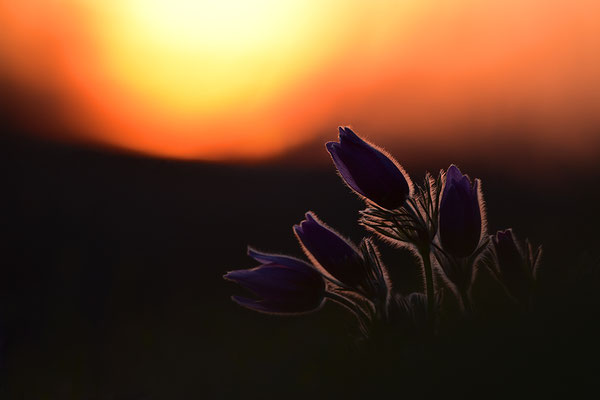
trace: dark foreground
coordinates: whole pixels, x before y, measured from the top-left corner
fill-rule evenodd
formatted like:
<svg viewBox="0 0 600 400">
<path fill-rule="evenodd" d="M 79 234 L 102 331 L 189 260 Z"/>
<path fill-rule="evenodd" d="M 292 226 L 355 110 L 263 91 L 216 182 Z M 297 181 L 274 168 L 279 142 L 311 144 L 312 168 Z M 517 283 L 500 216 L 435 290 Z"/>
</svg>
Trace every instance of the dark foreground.
<svg viewBox="0 0 600 400">
<path fill-rule="evenodd" d="M 226 271 L 255 265 L 244 253 L 247 243 L 264 250 L 302 256 L 291 230 L 307 210 L 314 210 L 324 220 L 357 241 L 364 232 L 354 224 L 361 204 L 342 184 L 333 169 L 223 166 L 148 159 L 14 139 L 2 139 L 1 158 L 3 239 L 0 272 L 0 399 L 124 399 L 285 398 L 324 397 L 369 398 L 379 395 L 461 398 L 562 398 L 595 390 L 599 350 L 597 325 L 599 300 L 600 194 L 597 170 L 536 182 L 525 174 L 513 180 L 480 166 L 465 166 L 462 170 L 483 179 L 491 231 L 512 226 L 517 234 L 544 245 L 544 285 L 537 314 L 511 318 L 488 318 L 469 322 L 429 344 L 388 342 L 367 344 L 356 342 L 354 320 L 341 309 L 331 303 L 314 315 L 290 318 L 261 315 L 239 308 L 228 299 L 240 289 L 220 278 Z M 415 264 L 408 255 L 386 250 L 384 255 L 397 287 L 418 290 Z M 432 170 L 448 166 L 431 164 Z"/>
</svg>

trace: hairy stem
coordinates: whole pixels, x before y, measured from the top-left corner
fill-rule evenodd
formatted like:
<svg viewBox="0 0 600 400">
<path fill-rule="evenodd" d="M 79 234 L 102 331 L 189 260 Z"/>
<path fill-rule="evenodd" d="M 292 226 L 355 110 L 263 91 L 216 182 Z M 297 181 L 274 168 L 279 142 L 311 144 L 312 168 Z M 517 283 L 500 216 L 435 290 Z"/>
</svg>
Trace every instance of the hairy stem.
<svg viewBox="0 0 600 400">
<path fill-rule="evenodd" d="M 419 253 L 421 257 L 423 265 L 425 276 L 425 292 L 427 300 L 427 307 L 428 321 L 430 332 L 433 333 L 435 325 L 435 304 L 434 297 L 435 299 L 434 289 L 433 274 L 430 256 L 430 245 L 425 245 L 419 248 Z"/>
</svg>

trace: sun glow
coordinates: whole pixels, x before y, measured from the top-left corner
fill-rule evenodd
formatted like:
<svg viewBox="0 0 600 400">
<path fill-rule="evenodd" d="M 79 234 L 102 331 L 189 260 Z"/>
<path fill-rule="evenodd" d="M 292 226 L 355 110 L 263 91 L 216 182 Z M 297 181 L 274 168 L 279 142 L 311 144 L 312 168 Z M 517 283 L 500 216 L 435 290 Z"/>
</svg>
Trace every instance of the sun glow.
<svg viewBox="0 0 600 400">
<path fill-rule="evenodd" d="M 144 97 L 158 101 L 179 113 L 216 113 L 230 110 L 231 105 L 239 105 L 252 97 L 255 104 L 277 95 L 277 89 L 300 73 L 307 63 L 299 63 L 299 54 L 308 39 L 309 14 L 301 1 L 287 1 L 263 0 L 255 1 L 233 0 L 202 1 L 186 0 L 134 0 L 128 2 L 114 17 L 115 26 L 105 38 L 107 57 L 111 62 L 110 68 L 123 85 L 130 87 Z"/>
<path fill-rule="evenodd" d="M 170 143 L 164 143 L 164 151 L 188 157 L 219 158 L 230 156 L 260 156 L 282 149 L 285 129 L 277 117 L 268 120 L 265 115 L 281 94 L 304 78 L 326 57 L 328 39 L 322 40 L 323 48 L 313 45 L 323 33 L 322 26 L 329 15 L 310 13 L 315 8 L 312 1 L 238 0 L 127 0 L 114 7 L 100 7 L 92 14 L 103 16 L 98 19 L 97 38 L 102 54 L 99 58 L 112 83 L 116 85 L 134 108 L 128 116 L 113 115 L 113 125 L 104 129 L 114 132 L 137 131 L 136 146 L 148 141 L 148 147 L 162 135 L 169 131 Z M 119 135 L 111 140 L 125 146 L 130 140 Z M 135 126 L 131 126 L 132 113 L 137 114 Z M 189 143 L 192 137 L 200 137 L 205 140 Z M 261 133 L 257 136 L 255 127 L 261 124 Z M 111 29 L 100 29 L 109 22 Z M 233 143 L 241 144 L 235 149 L 231 148 Z M 298 141 L 288 139 L 288 145 Z"/>
<path fill-rule="evenodd" d="M 142 35 L 148 35 L 155 40 L 168 42 L 170 46 L 181 47 L 186 50 L 200 46 L 220 52 L 225 50 L 246 53 L 279 40 L 271 34 L 289 29 L 289 21 L 298 22 L 302 17 L 301 2 L 283 2 L 274 0 L 134 0 L 128 3 L 124 10 L 130 17 L 135 29 L 140 28 Z M 300 15 L 300 19 L 292 19 Z"/>
<path fill-rule="evenodd" d="M 372 137 L 382 144 L 413 141 L 455 144 L 489 141 L 522 140 L 582 152 L 594 148 L 599 121 L 600 87 L 600 26 L 597 22 L 600 10 L 598 1 L 496 0 L 284 0 L 0 0 L 0 89 L 16 88 L 25 122 L 40 121 L 42 109 L 52 121 L 39 122 L 31 131 L 42 135 L 44 129 L 71 134 L 69 139 L 89 141 L 161 156 L 214 160 L 267 157 L 308 141 L 340 124 L 352 124 L 361 131 L 388 137 L 387 141 Z M 516 132 L 515 127 L 527 131 L 526 136 Z"/>
<path fill-rule="evenodd" d="M 0 37 L 0 52 L 10 52 L 15 60 L 28 53 L 36 59 L 27 66 L 35 69 L 36 85 L 57 83 L 61 87 L 54 87 L 68 107 L 71 129 L 95 141 L 153 154 L 190 158 L 218 159 L 242 157 L 260 157 L 302 142 L 306 137 L 288 135 L 294 122 L 291 92 L 302 86 L 319 68 L 332 62 L 343 33 L 341 24 L 331 26 L 343 1 L 335 0 L 322 5 L 318 0 L 136 0 L 24 0 L 16 3 L 0 0 L 0 22 L 15 30 L 3 51 Z M 308 118 L 301 129 L 314 125 Z"/>
</svg>

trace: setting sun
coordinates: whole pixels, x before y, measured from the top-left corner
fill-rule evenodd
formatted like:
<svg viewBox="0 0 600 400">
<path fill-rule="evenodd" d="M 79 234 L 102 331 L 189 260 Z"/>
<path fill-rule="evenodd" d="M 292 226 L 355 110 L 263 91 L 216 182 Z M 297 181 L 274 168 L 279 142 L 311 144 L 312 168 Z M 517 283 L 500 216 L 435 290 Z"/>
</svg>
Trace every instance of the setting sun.
<svg viewBox="0 0 600 400">
<path fill-rule="evenodd" d="M 0 0 L 0 23 L 4 29 L 0 41 L 0 79 L 26 97 L 21 107 L 44 100 L 55 108 L 43 110 L 57 122 L 43 122 L 32 133 L 42 134 L 45 128 L 73 140 L 89 142 L 160 156 L 212 160 L 265 158 L 310 141 L 341 124 L 349 124 L 382 140 L 385 147 L 402 137 L 402 141 L 448 143 L 473 142 L 474 136 L 498 141 L 515 140 L 580 153 L 593 149 L 600 101 L 598 5 L 592 2 L 497 0 L 424 1 L 298 0 L 283 1 L 267 0 L 104 0 Z M 516 123 L 524 132 L 515 131 Z"/>
<path fill-rule="evenodd" d="M 99 123 L 109 123 L 102 129 L 115 135 L 108 142 L 139 150 L 186 157 L 221 158 L 225 155 L 253 157 L 271 153 L 282 148 L 285 128 L 277 118 L 265 118 L 265 114 L 285 92 L 305 78 L 328 52 L 327 39 L 322 39 L 320 48 L 314 44 L 328 33 L 323 29 L 334 14 L 313 13 L 316 2 L 297 1 L 281 2 L 270 0 L 253 1 L 129 0 L 109 8 L 103 3 L 94 4 L 97 25 L 93 30 L 99 49 L 99 60 L 109 85 L 121 92 L 117 101 L 126 103 L 116 109 L 106 108 L 110 115 Z M 113 100 L 115 95 L 107 95 L 97 101 Z M 156 145 L 167 134 L 170 142 Z M 295 139 L 288 139 L 286 145 L 297 143 Z M 202 138 L 200 144 L 190 138 Z M 134 145 L 129 139 L 136 136 Z M 121 112 L 128 108 L 127 116 Z"/>
</svg>

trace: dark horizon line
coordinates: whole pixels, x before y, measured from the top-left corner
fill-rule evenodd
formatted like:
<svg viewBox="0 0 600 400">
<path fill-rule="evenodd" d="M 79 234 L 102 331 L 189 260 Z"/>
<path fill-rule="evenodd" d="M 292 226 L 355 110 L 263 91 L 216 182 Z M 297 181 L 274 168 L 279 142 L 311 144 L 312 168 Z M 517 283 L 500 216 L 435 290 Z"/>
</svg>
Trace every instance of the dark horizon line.
<svg viewBox="0 0 600 400">
<path fill-rule="evenodd" d="M 453 163 L 475 170 L 483 170 L 490 174 L 518 178 L 530 178 L 535 176 L 537 182 L 541 183 L 545 182 L 549 183 L 578 176 L 587 179 L 600 176 L 600 165 L 591 161 L 578 159 L 577 162 L 568 162 L 559 158 L 554 159 L 547 152 L 537 152 L 532 159 L 532 149 L 525 149 L 512 146 L 492 144 L 487 145 L 495 148 L 496 152 L 473 151 L 467 148 L 459 149 L 446 149 L 434 146 L 427 149 L 425 144 L 414 141 L 402 149 L 386 148 L 409 172 L 417 171 L 422 169 L 435 173 Z M 68 140 L 39 135 L 11 131 L 3 133 L 0 140 L 5 148 L 17 149 L 24 152 L 75 153 L 87 153 L 102 157 L 112 157 L 153 162 L 161 162 L 176 165 L 194 165 L 210 167 L 267 169 L 274 167 L 296 170 L 319 170 L 328 171 L 333 169 L 330 157 L 326 151 L 324 135 L 318 135 L 317 138 L 293 147 L 281 153 L 259 159 L 248 159 L 241 157 L 233 157 L 229 159 L 214 160 L 185 158 L 154 155 L 143 152 L 111 145 L 76 139 Z"/>
</svg>

